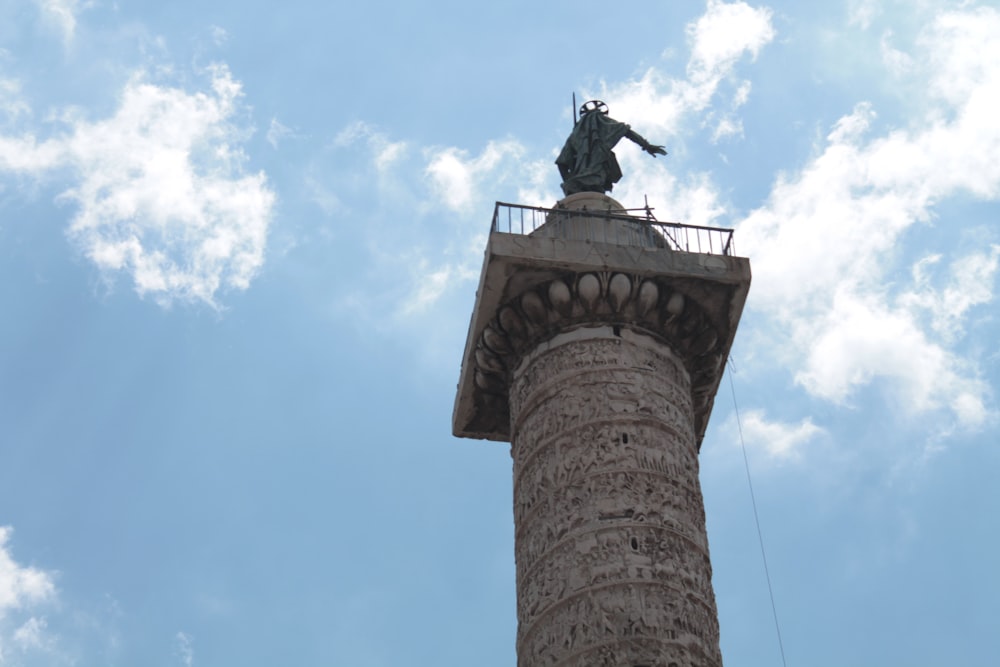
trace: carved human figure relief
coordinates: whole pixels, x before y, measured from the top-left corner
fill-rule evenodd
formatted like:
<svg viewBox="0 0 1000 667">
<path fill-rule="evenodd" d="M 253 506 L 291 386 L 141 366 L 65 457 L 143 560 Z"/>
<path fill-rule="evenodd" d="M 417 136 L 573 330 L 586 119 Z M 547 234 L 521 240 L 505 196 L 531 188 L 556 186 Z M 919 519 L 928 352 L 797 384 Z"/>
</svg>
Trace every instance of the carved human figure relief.
<svg viewBox="0 0 1000 667">
<path fill-rule="evenodd" d="M 667 345 L 633 336 L 628 341 L 603 328 L 555 338 L 521 364 L 511 379 L 510 397 L 515 506 L 515 550 L 518 586 L 518 667 L 581 665 L 719 666 L 718 630 L 698 472 L 690 375 Z"/>
</svg>

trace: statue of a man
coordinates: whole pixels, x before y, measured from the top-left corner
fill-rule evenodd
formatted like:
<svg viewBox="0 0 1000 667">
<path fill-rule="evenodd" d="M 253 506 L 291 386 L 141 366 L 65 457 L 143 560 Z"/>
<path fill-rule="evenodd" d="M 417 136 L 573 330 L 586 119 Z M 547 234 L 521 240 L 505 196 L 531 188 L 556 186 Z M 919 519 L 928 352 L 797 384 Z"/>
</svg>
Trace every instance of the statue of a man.
<svg viewBox="0 0 1000 667">
<path fill-rule="evenodd" d="M 612 149 L 623 136 L 630 139 L 651 155 L 667 155 L 664 147 L 651 144 L 627 125 L 609 117 L 607 105 L 598 99 L 584 103 L 580 110 L 580 116 L 556 161 L 563 180 L 561 186 L 566 196 L 580 192 L 610 192 L 614 184 L 622 178 L 622 172 Z"/>
</svg>

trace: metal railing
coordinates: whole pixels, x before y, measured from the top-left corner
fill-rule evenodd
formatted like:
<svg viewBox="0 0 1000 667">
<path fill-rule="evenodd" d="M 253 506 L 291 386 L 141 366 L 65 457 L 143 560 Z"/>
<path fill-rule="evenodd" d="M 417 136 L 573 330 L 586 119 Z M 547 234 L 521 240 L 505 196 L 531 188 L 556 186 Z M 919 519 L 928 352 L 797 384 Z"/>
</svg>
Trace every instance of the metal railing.
<svg viewBox="0 0 1000 667">
<path fill-rule="evenodd" d="M 730 256 L 735 255 L 732 229 L 656 221 L 649 207 L 631 210 L 643 211 L 643 215 L 594 210 L 552 209 L 497 202 L 491 226 L 491 232 L 562 238 L 570 240 L 593 241 L 621 245 L 666 248 L 679 251 Z"/>
</svg>

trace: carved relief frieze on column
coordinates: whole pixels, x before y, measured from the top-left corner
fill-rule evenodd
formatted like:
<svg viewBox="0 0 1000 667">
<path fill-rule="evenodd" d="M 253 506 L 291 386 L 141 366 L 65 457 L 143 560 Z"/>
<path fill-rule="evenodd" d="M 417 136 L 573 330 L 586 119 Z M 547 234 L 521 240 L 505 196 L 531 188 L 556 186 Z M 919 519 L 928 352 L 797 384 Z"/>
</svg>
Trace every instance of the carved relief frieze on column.
<svg viewBox="0 0 1000 667">
<path fill-rule="evenodd" d="M 510 373 L 511 444 L 514 463 L 515 543 L 518 595 L 518 667 L 565 666 L 717 667 L 721 665 L 717 621 L 699 479 L 691 368 L 663 339 L 612 324 L 575 327 L 543 340 L 524 353 Z M 668 325 L 683 330 L 682 307 Z M 702 333 L 692 326 L 688 338 L 697 339 Z M 691 341 L 677 346 L 691 351 Z M 521 336 L 530 336 L 526 323 Z"/>
</svg>

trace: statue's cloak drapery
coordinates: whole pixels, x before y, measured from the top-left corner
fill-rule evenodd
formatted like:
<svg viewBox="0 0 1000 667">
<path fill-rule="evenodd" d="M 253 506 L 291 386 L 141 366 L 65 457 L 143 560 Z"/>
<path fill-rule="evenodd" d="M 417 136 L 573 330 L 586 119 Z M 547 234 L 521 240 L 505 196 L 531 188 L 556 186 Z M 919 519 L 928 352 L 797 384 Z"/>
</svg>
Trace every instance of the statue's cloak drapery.
<svg viewBox="0 0 1000 667">
<path fill-rule="evenodd" d="M 566 196 L 579 192 L 611 192 L 614 183 L 621 179 L 622 173 L 612 148 L 626 135 L 630 128 L 627 124 L 617 121 L 598 111 L 591 111 L 583 115 L 576 124 L 557 159 L 556 163 L 563 179 L 562 188 Z"/>
</svg>

